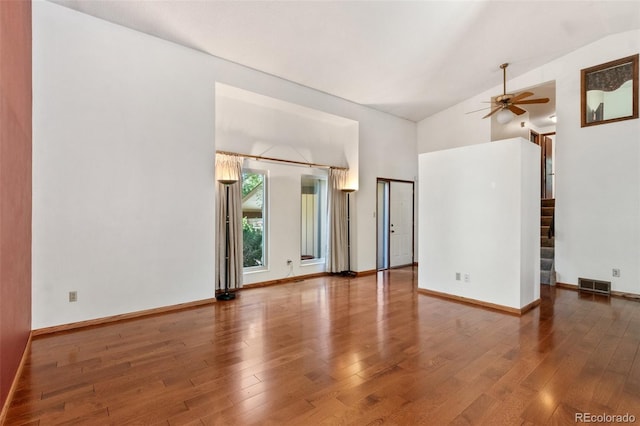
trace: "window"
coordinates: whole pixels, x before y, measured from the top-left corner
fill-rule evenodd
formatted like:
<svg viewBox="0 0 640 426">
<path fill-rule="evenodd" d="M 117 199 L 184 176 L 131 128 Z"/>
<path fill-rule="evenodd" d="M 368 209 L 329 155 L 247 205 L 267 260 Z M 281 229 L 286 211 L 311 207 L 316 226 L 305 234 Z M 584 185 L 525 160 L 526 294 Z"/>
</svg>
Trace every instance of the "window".
<svg viewBox="0 0 640 426">
<path fill-rule="evenodd" d="M 326 246 L 326 179 L 316 176 L 302 176 L 301 183 L 301 260 L 304 264 L 323 260 Z"/>
<path fill-rule="evenodd" d="M 244 169 L 242 175 L 242 204 L 243 250 L 243 266 L 245 270 L 249 269 L 261 269 L 266 267 L 266 256 L 265 252 L 266 242 L 266 174 L 263 172 Z"/>
</svg>

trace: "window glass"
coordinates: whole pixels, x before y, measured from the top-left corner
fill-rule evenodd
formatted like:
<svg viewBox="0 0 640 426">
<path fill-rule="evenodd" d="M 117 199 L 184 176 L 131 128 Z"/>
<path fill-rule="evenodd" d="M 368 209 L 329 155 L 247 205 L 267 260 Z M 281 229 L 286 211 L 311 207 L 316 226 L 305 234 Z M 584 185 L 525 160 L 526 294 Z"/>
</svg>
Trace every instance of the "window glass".
<svg viewBox="0 0 640 426">
<path fill-rule="evenodd" d="M 266 176 L 264 172 L 244 169 L 242 176 L 242 212 L 243 242 L 243 266 L 245 269 L 252 268 L 261 268 L 266 267 L 266 257 L 265 253 L 266 241 Z"/>
<path fill-rule="evenodd" d="M 310 262 L 323 260 L 326 246 L 326 179 L 316 176 L 302 176 L 301 183 L 301 262 Z"/>
</svg>

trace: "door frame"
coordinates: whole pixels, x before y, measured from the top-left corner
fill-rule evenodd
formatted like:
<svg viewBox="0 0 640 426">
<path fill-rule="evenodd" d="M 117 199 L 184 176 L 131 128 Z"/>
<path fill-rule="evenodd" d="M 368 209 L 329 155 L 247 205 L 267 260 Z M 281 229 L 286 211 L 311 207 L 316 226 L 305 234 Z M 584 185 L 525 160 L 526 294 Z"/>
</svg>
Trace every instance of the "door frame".
<svg viewBox="0 0 640 426">
<path fill-rule="evenodd" d="M 415 181 L 387 178 L 377 177 L 376 182 L 376 270 L 378 271 L 391 269 L 390 262 L 390 239 L 390 204 L 392 195 L 391 190 L 391 182 L 411 184 L 412 186 L 412 199 L 411 222 L 412 243 L 411 252 L 411 265 L 415 264 Z M 386 209 L 387 215 L 386 214 L 387 219 L 383 227 L 387 234 L 386 245 L 386 267 L 379 267 L 378 260 L 381 248 L 379 244 L 380 237 L 379 232 L 379 223 L 382 212 L 379 211 L 380 199 L 379 200 L 378 185 L 382 182 L 388 185 L 388 198 L 383 208 Z M 398 265 L 397 267 L 403 267 L 409 265 Z"/>
<path fill-rule="evenodd" d="M 533 130 L 530 130 L 530 141 L 540 146 L 541 151 L 540 162 L 540 169 L 541 173 L 540 180 L 541 187 L 540 192 L 540 198 L 543 199 L 550 198 L 547 197 L 546 188 L 547 179 L 546 168 L 546 144 L 543 143 L 545 137 L 554 136 L 556 135 L 556 132 L 539 133 Z M 551 139 L 552 143 L 552 154 L 553 154 L 555 142 L 555 138 Z M 555 156 L 552 155 L 552 161 L 555 166 Z M 551 173 L 554 177 L 551 179 L 555 179 L 555 174 Z M 553 197 L 551 198 L 555 198 L 555 193 L 552 193 Z M 554 182 L 551 184 L 555 186 Z"/>
<path fill-rule="evenodd" d="M 541 133 L 539 136 L 540 145 L 541 149 L 541 157 L 542 165 L 541 172 L 544 173 L 541 184 L 545 186 L 542 187 L 542 198 L 555 198 L 555 173 L 552 172 L 555 167 L 555 137 L 556 133 L 554 130 L 553 132 Z M 552 170 L 548 174 L 546 169 L 547 167 L 546 159 L 547 157 L 546 144 L 543 144 L 544 138 L 554 136 L 554 138 L 550 138 L 551 142 L 551 154 Z M 552 176 L 552 180 L 551 187 L 552 197 L 548 197 L 547 190 L 546 192 L 547 184 L 547 177 L 548 175 Z"/>
</svg>

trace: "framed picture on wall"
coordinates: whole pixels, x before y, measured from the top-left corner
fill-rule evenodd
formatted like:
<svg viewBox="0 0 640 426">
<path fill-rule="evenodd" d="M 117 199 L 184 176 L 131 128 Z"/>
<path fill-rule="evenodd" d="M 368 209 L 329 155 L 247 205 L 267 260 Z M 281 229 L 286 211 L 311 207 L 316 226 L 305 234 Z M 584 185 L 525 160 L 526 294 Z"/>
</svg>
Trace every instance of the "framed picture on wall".
<svg viewBox="0 0 640 426">
<path fill-rule="evenodd" d="M 581 127 L 590 126 L 638 118 L 638 54 L 581 70 Z"/>
</svg>

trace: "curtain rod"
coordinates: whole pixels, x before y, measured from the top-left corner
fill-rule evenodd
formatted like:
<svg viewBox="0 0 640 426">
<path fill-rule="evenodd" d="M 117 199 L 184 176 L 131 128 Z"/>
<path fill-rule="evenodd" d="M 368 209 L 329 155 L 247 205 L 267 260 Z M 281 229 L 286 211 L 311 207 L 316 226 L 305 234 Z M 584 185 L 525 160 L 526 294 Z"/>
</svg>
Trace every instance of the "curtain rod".
<svg viewBox="0 0 640 426">
<path fill-rule="evenodd" d="M 237 156 L 249 158 L 259 160 L 271 161 L 275 162 L 286 163 L 311 167 L 324 168 L 339 170 L 350 170 L 345 167 L 341 167 L 325 165 L 321 164 L 304 162 L 292 160 L 287 160 L 269 157 L 260 156 L 248 154 L 243 154 L 225 151 L 221 151 L 217 150 L 215 154 L 220 154 L 232 156 Z"/>
</svg>

